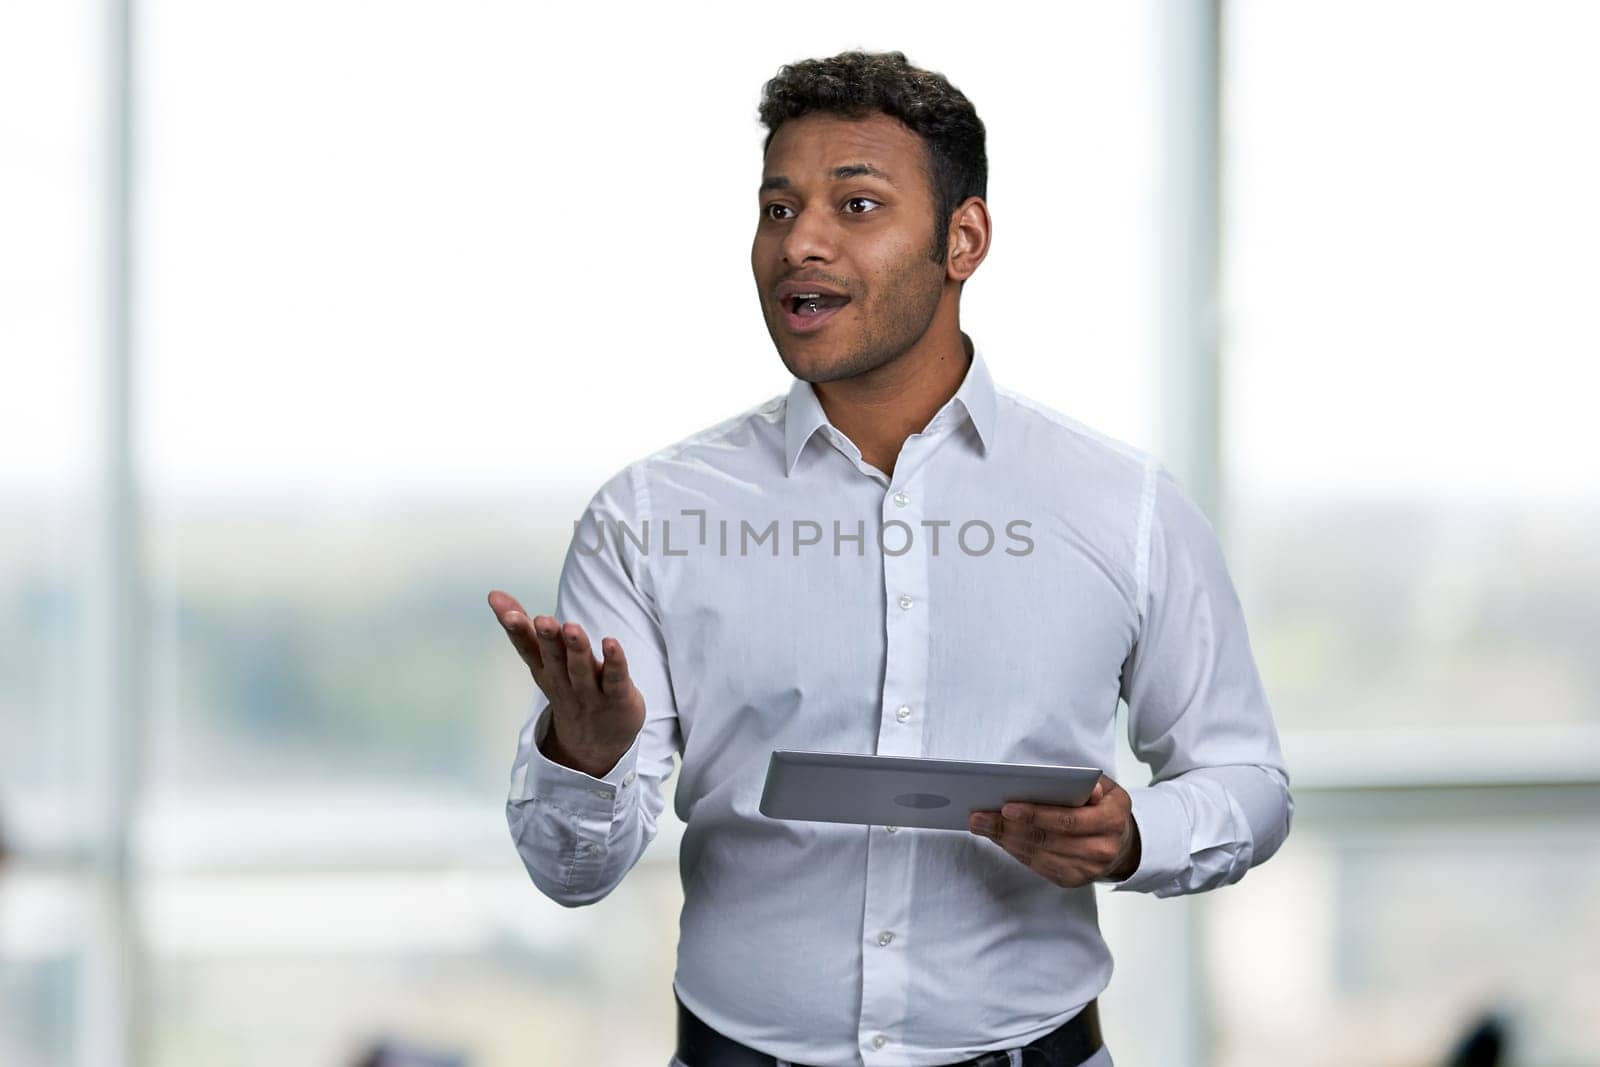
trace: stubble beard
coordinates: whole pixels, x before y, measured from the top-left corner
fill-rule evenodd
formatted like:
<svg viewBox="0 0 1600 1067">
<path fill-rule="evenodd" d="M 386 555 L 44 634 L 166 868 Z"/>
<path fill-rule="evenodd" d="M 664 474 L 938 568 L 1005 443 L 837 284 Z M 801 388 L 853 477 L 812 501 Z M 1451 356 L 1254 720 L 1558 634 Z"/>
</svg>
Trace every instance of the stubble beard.
<svg viewBox="0 0 1600 1067">
<path fill-rule="evenodd" d="M 923 279 L 930 274 L 931 261 L 924 260 L 898 274 L 873 304 L 880 314 L 859 314 L 853 344 L 846 354 L 829 359 L 824 366 L 813 365 L 808 359 L 801 365 L 778 343 L 779 354 L 791 374 L 812 383 L 832 382 L 868 373 L 888 364 L 902 355 L 926 333 L 937 310 L 942 293 L 942 284 L 933 284 Z M 794 341 L 797 348 L 818 343 L 812 340 Z"/>
</svg>

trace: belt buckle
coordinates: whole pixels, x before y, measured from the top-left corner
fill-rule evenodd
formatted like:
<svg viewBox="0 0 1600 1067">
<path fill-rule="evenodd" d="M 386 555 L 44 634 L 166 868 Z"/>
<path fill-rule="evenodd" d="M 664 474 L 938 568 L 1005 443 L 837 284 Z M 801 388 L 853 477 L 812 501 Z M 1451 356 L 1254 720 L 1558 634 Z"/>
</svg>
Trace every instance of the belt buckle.
<svg viewBox="0 0 1600 1067">
<path fill-rule="evenodd" d="M 983 1054 L 969 1061 L 970 1067 L 1009 1067 L 1011 1061 L 1008 1050 L 994 1050 Z"/>
</svg>

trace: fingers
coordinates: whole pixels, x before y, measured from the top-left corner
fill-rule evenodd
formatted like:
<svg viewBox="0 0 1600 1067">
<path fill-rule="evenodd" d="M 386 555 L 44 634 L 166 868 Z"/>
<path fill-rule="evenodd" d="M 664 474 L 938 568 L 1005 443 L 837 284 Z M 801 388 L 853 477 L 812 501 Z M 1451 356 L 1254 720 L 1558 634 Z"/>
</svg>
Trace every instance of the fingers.
<svg viewBox="0 0 1600 1067">
<path fill-rule="evenodd" d="M 1084 862 L 1079 857 L 1070 857 L 1045 851 L 1022 853 L 1009 849 L 1007 851 L 1026 866 L 1052 882 L 1065 888 L 1076 888 L 1092 883 L 1095 877 L 1093 866 Z"/>
<path fill-rule="evenodd" d="M 1107 776 L 1101 775 L 1084 804 L 1075 807 L 1007 801 L 999 811 L 976 811 L 969 816 L 969 829 L 992 839 L 1000 848 L 1027 867 L 1056 884 L 1070 889 L 1087 885 L 1112 868 L 1122 854 L 1122 837 L 1129 818 L 1129 799 L 1125 791 Z"/>
<path fill-rule="evenodd" d="M 554 617 L 540 615 L 533 620 L 537 646 L 542 658 L 542 665 L 535 677 L 547 695 L 553 699 L 556 695 L 570 692 L 571 688 L 566 666 L 566 653 L 559 635 L 559 628 Z"/>
<path fill-rule="evenodd" d="M 1003 850 L 1021 863 L 1059 885 L 1073 887 L 1087 884 L 1113 863 L 1119 853 L 1115 832 L 1072 834 L 1053 831 L 1040 822 L 1056 812 L 1077 814 L 1079 809 L 1036 806 L 1027 818 L 1000 815 L 997 828 L 985 833 Z"/>
<path fill-rule="evenodd" d="M 1101 836 L 1115 836 L 1122 825 L 1122 816 L 1108 805 L 1073 807 L 1019 803 L 1012 802 L 1005 805 L 1000 813 L 975 813 L 969 820 L 969 827 L 983 833 L 977 822 L 980 816 L 987 815 L 991 821 L 991 832 L 987 834 L 998 841 L 1010 842 L 1061 852 L 1079 847 L 1080 843 L 1069 840 Z"/>
<path fill-rule="evenodd" d="M 498 591 L 492 591 L 489 595 L 489 603 L 506 632 L 514 648 L 537 677 L 543 666 L 543 658 L 532 624 L 516 599 Z"/>
<path fill-rule="evenodd" d="M 631 684 L 627 662 L 620 643 L 613 637 L 602 641 L 603 660 L 597 661 L 587 635 L 579 623 L 570 621 L 563 625 L 551 616 L 541 615 L 530 618 L 517 599 L 499 589 L 488 593 L 488 603 L 501 623 L 513 645 L 532 671 L 542 690 L 552 698 L 558 693 L 596 700 L 625 694 Z"/>
<path fill-rule="evenodd" d="M 621 696 L 630 684 L 628 665 L 620 643 L 614 638 L 609 637 L 602 640 L 603 659 L 602 684 L 603 694 L 609 698 L 615 698 Z"/>
<path fill-rule="evenodd" d="M 997 845 L 1024 863 L 1031 865 L 1030 860 L 1034 856 L 1059 847 L 1064 838 L 1054 838 L 1043 828 L 1004 817 L 994 812 L 975 812 L 969 818 L 969 828 L 973 833 L 990 838 Z"/>
<path fill-rule="evenodd" d="M 515 598 L 499 590 L 492 590 L 488 595 L 488 603 L 502 625 L 515 637 L 520 626 L 527 621 L 526 613 Z"/>
<path fill-rule="evenodd" d="M 1036 805 L 1026 806 L 1026 813 L 1021 816 L 1021 821 L 1039 826 L 1053 833 L 1075 836 L 1087 836 L 1113 832 L 1122 825 L 1122 816 L 1107 804 L 1098 803 L 1077 807 Z"/>
<path fill-rule="evenodd" d="M 1096 803 L 1109 798 L 1120 792 L 1125 793 L 1121 786 L 1113 779 L 1106 775 L 1102 774 L 1093 791 L 1090 800 L 1086 803 Z"/>
<path fill-rule="evenodd" d="M 488 602 L 501 624 L 513 635 L 519 634 L 530 642 L 534 639 L 529 631 L 530 620 L 525 610 L 517 599 L 499 590 L 492 590 L 488 595 Z"/>
<path fill-rule="evenodd" d="M 561 627 L 561 636 L 566 645 L 566 665 L 568 679 L 573 691 L 578 697 L 591 701 L 598 700 L 600 695 L 597 677 L 597 665 L 587 636 L 579 624 L 570 621 Z"/>
<path fill-rule="evenodd" d="M 526 613 L 516 598 L 500 590 L 491 590 L 487 597 L 490 607 L 503 622 L 507 612 L 516 612 L 525 617 Z"/>
</svg>

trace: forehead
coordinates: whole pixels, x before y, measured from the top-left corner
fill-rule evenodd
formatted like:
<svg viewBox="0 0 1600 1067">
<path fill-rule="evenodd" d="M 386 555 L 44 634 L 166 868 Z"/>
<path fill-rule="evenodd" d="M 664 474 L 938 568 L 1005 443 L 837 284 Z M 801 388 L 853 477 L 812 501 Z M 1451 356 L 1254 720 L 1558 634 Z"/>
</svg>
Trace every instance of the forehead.
<svg viewBox="0 0 1600 1067">
<path fill-rule="evenodd" d="M 919 136 L 895 118 L 880 112 L 856 120 L 825 113 L 814 113 L 784 122 L 773 136 L 764 161 L 763 180 L 781 176 L 796 185 L 827 181 L 828 174 L 838 167 L 866 163 L 888 173 L 897 187 L 908 190 L 920 187 L 925 148 Z"/>
</svg>

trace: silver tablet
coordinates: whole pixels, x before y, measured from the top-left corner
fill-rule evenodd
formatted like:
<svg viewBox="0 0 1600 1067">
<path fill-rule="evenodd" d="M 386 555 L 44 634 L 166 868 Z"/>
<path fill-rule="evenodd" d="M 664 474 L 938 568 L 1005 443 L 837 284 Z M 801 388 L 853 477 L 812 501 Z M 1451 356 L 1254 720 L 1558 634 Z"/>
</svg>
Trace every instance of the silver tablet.
<svg viewBox="0 0 1600 1067">
<path fill-rule="evenodd" d="M 888 825 L 968 831 L 968 819 L 974 811 L 998 811 L 1007 800 L 1074 807 L 1087 801 L 1102 771 L 1091 767 L 979 762 L 952 759 L 784 750 L 772 751 L 759 811 L 777 819 Z"/>
</svg>

